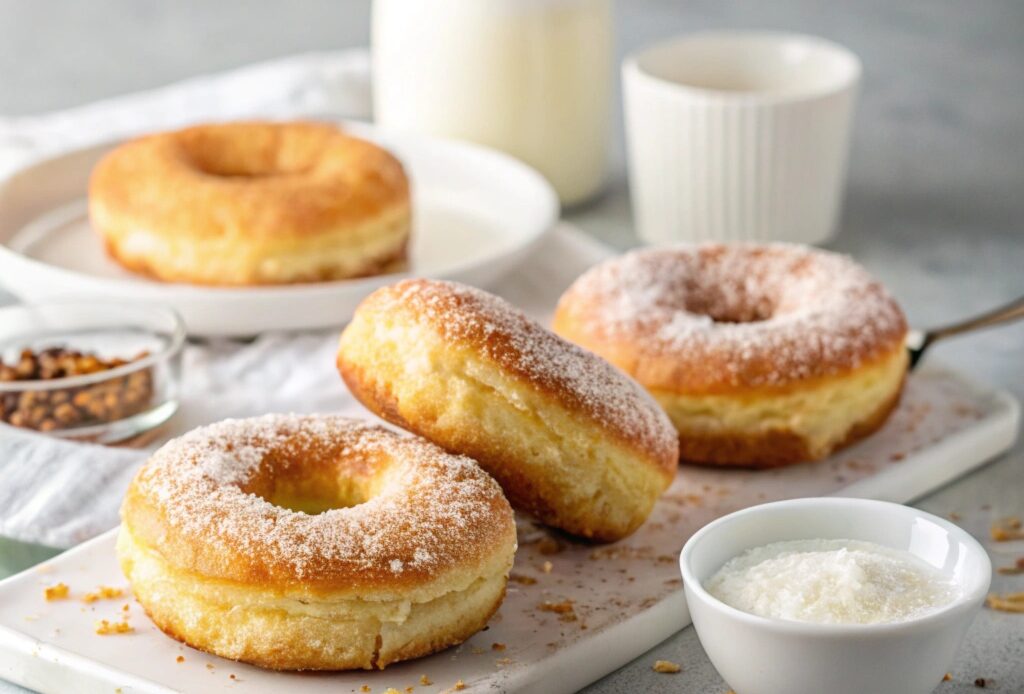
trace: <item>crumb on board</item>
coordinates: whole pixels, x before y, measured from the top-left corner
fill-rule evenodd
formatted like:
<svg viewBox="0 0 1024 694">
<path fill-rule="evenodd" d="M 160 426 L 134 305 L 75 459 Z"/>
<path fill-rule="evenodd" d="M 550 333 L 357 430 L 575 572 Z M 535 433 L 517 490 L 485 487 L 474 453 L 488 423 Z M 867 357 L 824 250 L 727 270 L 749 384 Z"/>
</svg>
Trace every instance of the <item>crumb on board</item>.
<svg viewBox="0 0 1024 694">
<path fill-rule="evenodd" d="M 491 645 L 492 650 L 497 651 L 504 651 L 506 648 L 506 644 L 498 642 L 496 642 Z"/>
<path fill-rule="evenodd" d="M 99 586 L 96 591 L 84 595 L 82 599 L 85 603 L 90 604 L 105 599 L 116 599 L 124 596 L 124 590 L 120 588 L 116 588 L 105 586 Z"/>
<path fill-rule="evenodd" d="M 997 567 L 997 573 L 1004 575 L 1013 575 L 1024 574 L 1024 557 L 1019 557 L 1012 566 Z"/>
<path fill-rule="evenodd" d="M 974 680 L 974 686 L 978 688 L 986 688 L 990 681 L 983 677 L 979 677 Z"/>
<path fill-rule="evenodd" d="M 1024 613 L 1024 592 L 1017 592 L 1000 595 L 994 593 L 988 595 L 986 599 L 986 605 L 992 609 L 1005 612 L 1018 613 Z"/>
<path fill-rule="evenodd" d="M 212 671 L 214 669 L 214 665 L 211 663 L 207 663 L 206 666 L 207 669 Z"/>
<path fill-rule="evenodd" d="M 394 688 L 390 687 L 385 690 L 384 694 L 403 694 L 398 690 Z"/>
<path fill-rule="evenodd" d="M 420 676 L 419 682 L 423 686 L 429 686 L 433 684 L 433 683 L 427 675 L 424 674 Z"/>
<path fill-rule="evenodd" d="M 454 690 L 459 691 L 463 690 L 467 687 L 466 686 L 462 679 L 458 679 L 460 680 L 457 680 L 454 686 Z"/>
<path fill-rule="evenodd" d="M 509 575 L 509 580 L 515 583 L 522 585 L 533 585 L 537 583 L 537 579 L 529 576 L 514 573 Z"/>
<path fill-rule="evenodd" d="M 942 681 L 951 681 L 952 677 L 951 673 L 946 672 L 948 673 L 945 673 L 942 679 Z"/>
<path fill-rule="evenodd" d="M 181 663 L 185 662 L 185 657 L 182 655 L 178 655 L 176 658 L 176 662 L 180 664 Z"/>
<path fill-rule="evenodd" d="M 683 668 L 677 663 L 666 660 L 656 660 L 652 667 L 655 672 L 669 674 L 679 673 Z"/>
<path fill-rule="evenodd" d="M 414 686 L 407 686 L 404 690 L 406 694 L 412 694 L 414 690 Z"/>
<path fill-rule="evenodd" d="M 496 660 L 495 663 L 499 666 L 504 666 L 512 664 L 512 659 L 507 657 L 501 658 Z"/>
<path fill-rule="evenodd" d="M 47 601 L 61 600 L 67 598 L 69 594 L 69 586 L 62 582 L 60 582 L 53 586 L 47 587 L 44 590 L 44 596 Z"/>
<path fill-rule="evenodd" d="M 229 674 L 229 679 L 233 680 L 237 680 L 237 679 L 236 675 L 232 673 L 233 674 Z"/>
<path fill-rule="evenodd" d="M 367 693 L 371 692 L 372 691 L 370 686 L 365 684 L 363 684 L 360 688 L 360 692 Z"/>
<path fill-rule="evenodd" d="M 553 571 L 553 566 L 552 562 L 548 561 L 544 561 L 541 568 L 544 574 L 549 574 Z"/>
<path fill-rule="evenodd" d="M 955 522 L 959 521 L 962 519 L 962 515 L 960 513 L 956 512 L 951 512 L 949 515 L 950 520 L 951 520 Z"/>
<path fill-rule="evenodd" d="M 1016 516 L 1011 516 L 997 519 L 992 525 L 990 530 L 991 538 L 995 541 L 1008 541 L 1024 539 L 1024 531 L 1020 517 Z"/>
<path fill-rule="evenodd" d="M 544 612 L 551 612 L 557 614 L 560 621 L 565 622 L 573 622 L 577 621 L 577 616 L 574 610 L 574 603 L 570 598 L 559 602 L 545 601 L 537 605 L 537 609 Z"/>
<path fill-rule="evenodd" d="M 125 603 L 121 608 L 123 612 L 128 612 L 130 609 L 130 605 L 127 603 Z"/>
<path fill-rule="evenodd" d="M 95 633 L 99 635 L 108 635 L 130 633 L 135 629 L 129 625 L 127 621 L 113 622 L 103 619 L 96 623 L 95 629 Z"/>
</svg>

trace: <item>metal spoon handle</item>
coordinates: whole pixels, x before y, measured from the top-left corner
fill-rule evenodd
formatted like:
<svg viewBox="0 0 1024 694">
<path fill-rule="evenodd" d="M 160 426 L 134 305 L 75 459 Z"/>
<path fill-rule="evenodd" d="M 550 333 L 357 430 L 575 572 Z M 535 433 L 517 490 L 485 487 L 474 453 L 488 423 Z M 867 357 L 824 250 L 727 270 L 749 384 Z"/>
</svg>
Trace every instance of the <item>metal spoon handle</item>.
<svg viewBox="0 0 1024 694">
<path fill-rule="evenodd" d="M 911 358 L 911 366 L 915 365 L 929 346 L 940 340 L 953 336 L 982 329 L 993 326 L 1010 322 L 1024 318 L 1024 295 L 1015 300 L 1002 306 L 962 321 L 925 331 L 917 341 L 916 345 L 909 347 Z"/>
</svg>

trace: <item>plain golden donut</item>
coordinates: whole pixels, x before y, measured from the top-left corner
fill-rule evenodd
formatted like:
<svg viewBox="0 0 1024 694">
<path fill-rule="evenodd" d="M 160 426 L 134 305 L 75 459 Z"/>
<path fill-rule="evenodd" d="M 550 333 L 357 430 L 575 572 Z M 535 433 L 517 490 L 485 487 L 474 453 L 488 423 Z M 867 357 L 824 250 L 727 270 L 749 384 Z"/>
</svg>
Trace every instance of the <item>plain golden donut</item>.
<svg viewBox="0 0 1024 694">
<path fill-rule="evenodd" d="M 89 201 L 90 221 L 112 257 L 125 267 L 161 280 L 209 285 L 252 285 L 324 281 L 379 274 L 404 268 L 410 227 L 410 188 L 401 164 L 381 147 L 346 134 L 334 125 L 309 122 L 243 122 L 205 125 L 138 138 L 114 149 L 95 166 L 90 180 Z"/>
<path fill-rule="evenodd" d="M 454 283 L 419 279 L 403 281 L 372 293 L 360 306 L 339 340 L 338 369 L 354 395 L 375 413 L 452 451 L 473 457 L 498 480 L 513 506 L 531 513 L 545 523 L 579 536 L 607 541 L 626 537 L 645 521 L 656 500 L 674 478 L 678 456 L 675 432 L 666 416 L 637 383 L 600 358 L 557 337 L 505 301 L 480 290 Z"/>
<path fill-rule="evenodd" d="M 882 285 L 849 258 L 828 252 L 785 244 L 708 244 L 656 250 L 640 250 L 606 262 L 585 273 L 562 295 L 552 324 L 556 333 L 608 359 L 638 380 L 661 402 L 679 431 L 681 454 L 685 460 L 705 463 L 765 467 L 818 459 L 880 427 L 899 400 L 908 362 L 904 342 L 907 329 L 903 313 Z"/>
<path fill-rule="evenodd" d="M 482 628 L 501 602 L 517 544 L 512 512 L 498 485 L 471 460 L 449 454 L 425 441 L 335 415 L 270 415 L 247 420 L 229 420 L 196 430 L 161 447 L 134 477 L 124 501 L 118 547 L 119 561 L 139 602 L 160 629 L 194 648 L 273 669 L 369 669 L 428 654 L 460 642 Z"/>
</svg>

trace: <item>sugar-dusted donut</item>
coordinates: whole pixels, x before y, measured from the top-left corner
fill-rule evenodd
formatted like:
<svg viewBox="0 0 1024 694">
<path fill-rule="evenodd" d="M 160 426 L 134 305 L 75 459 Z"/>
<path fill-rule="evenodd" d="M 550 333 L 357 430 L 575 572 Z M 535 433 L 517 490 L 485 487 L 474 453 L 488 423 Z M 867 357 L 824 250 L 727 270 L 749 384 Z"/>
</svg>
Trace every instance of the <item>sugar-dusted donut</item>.
<svg viewBox="0 0 1024 694">
<path fill-rule="evenodd" d="M 113 258 L 127 268 L 165 281 L 234 286 L 324 281 L 379 274 L 404 268 L 410 228 L 410 188 L 401 164 L 385 150 L 323 122 L 240 122 L 204 125 L 139 138 L 115 148 L 96 165 L 90 179 L 89 210 L 91 223 Z"/>
<path fill-rule="evenodd" d="M 200 650 L 273 669 L 370 669 L 430 653 L 462 641 L 483 627 L 501 602 L 517 543 L 512 512 L 498 485 L 470 459 L 448 454 L 428 442 L 337 416 L 271 415 L 247 420 L 229 420 L 193 431 L 161 447 L 135 476 L 124 500 L 117 555 L 137 598 L 160 630 Z"/>
<path fill-rule="evenodd" d="M 678 454 L 674 428 L 654 400 L 633 380 L 597 356 L 564 341 L 497 296 L 456 283 L 418 279 L 405 281 L 376 291 L 363 302 L 339 340 L 338 367 L 349 388 L 367 407 L 391 422 L 424 436 L 448 450 L 473 457 L 498 480 L 512 504 L 569 533 L 599 540 L 615 540 L 630 534 L 646 519 L 655 501 L 675 476 Z"/>
<path fill-rule="evenodd" d="M 681 455 L 686 460 L 712 464 L 768 467 L 816 459 L 879 428 L 899 400 L 908 362 L 904 344 L 907 327 L 902 311 L 880 283 L 852 260 L 836 254 L 793 245 L 708 244 L 633 252 L 601 264 L 581 276 L 561 297 L 552 326 L 558 334 L 605 357 L 641 382 L 665 408 L 679 432 Z"/>
</svg>

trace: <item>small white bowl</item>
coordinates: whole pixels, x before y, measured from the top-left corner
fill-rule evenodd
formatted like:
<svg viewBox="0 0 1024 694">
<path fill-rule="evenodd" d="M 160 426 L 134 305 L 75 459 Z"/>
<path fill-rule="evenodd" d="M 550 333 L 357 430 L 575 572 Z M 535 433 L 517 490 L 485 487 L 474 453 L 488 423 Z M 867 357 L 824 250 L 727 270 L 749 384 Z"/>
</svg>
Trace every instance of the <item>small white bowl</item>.
<svg viewBox="0 0 1024 694">
<path fill-rule="evenodd" d="M 827 692 L 831 694 L 925 694 L 934 690 L 947 670 L 991 583 L 991 564 L 986 552 L 970 534 L 938 517 L 900 504 L 860 499 L 829 497 L 791 500 L 755 506 L 718 519 L 694 534 L 682 549 L 680 564 L 688 608 L 702 645 L 720 674 L 738 694 L 794 694 Z M 833 625 L 764 618 L 730 607 L 708 593 L 702 586 L 725 562 L 749 549 L 778 541 L 818 538 L 868 541 L 913 554 L 956 581 L 961 594 L 950 604 L 920 617 L 896 623 L 868 625 Z"/>
</svg>

